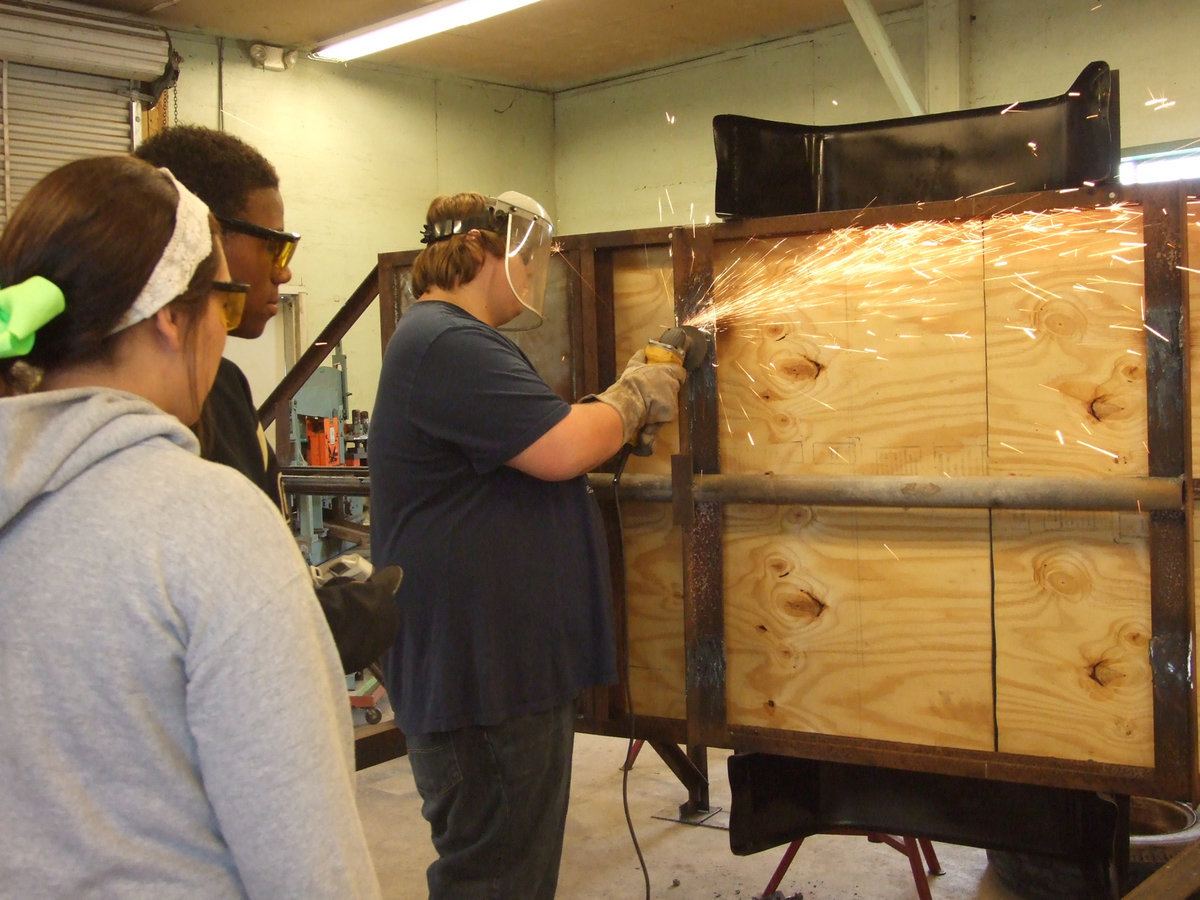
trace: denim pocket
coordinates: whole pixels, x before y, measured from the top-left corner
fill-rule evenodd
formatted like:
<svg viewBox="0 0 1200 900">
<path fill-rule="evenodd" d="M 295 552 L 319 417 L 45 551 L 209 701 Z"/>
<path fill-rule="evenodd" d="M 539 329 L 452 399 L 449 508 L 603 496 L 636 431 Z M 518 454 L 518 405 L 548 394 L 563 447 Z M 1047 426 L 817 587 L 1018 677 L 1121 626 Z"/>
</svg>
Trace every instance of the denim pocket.
<svg viewBox="0 0 1200 900">
<path fill-rule="evenodd" d="M 423 801 L 442 797 L 461 783 L 463 779 L 453 742 L 447 734 L 409 737 L 407 749 L 414 782 Z"/>
</svg>

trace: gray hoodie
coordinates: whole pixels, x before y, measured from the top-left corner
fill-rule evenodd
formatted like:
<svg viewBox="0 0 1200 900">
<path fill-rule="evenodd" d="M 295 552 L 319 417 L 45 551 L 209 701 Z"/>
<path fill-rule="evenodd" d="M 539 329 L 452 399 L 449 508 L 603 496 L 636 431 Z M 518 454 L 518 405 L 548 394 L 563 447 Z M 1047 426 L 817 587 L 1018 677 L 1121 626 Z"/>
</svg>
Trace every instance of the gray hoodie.
<svg viewBox="0 0 1200 900">
<path fill-rule="evenodd" d="M 306 568 L 287 527 L 262 493 L 233 469 L 202 461 L 192 432 L 139 396 L 108 390 L 74 388 L 0 400 L 0 897 L 209 898 L 239 897 L 322 898 L 377 897 L 379 890 L 355 805 L 352 734 L 344 678 Z"/>
</svg>

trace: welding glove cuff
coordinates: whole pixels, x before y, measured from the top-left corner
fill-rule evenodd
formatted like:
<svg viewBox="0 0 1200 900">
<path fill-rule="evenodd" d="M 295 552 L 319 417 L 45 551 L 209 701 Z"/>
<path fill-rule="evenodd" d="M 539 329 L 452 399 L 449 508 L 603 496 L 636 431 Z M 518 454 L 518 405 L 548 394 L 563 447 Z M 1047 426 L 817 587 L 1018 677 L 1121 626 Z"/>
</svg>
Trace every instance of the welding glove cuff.
<svg viewBox="0 0 1200 900">
<path fill-rule="evenodd" d="M 678 412 L 678 393 L 686 379 L 686 372 L 682 364 L 669 362 L 648 363 L 644 351 L 639 350 L 630 360 L 620 377 L 604 392 L 584 399 L 603 402 L 615 409 L 622 419 L 624 443 L 635 443 L 645 427 L 651 426 L 648 435 L 651 441 L 661 424 L 674 420 Z"/>
</svg>

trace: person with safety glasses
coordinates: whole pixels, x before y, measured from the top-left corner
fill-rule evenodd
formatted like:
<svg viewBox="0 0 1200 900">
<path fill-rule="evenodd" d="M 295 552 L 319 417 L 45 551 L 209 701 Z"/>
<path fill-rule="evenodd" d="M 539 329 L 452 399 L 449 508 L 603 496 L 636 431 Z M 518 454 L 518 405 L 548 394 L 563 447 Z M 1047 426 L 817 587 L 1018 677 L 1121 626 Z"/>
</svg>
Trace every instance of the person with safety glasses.
<svg viewBox="0 0 1200 900">
<path fill-rule="evenodd" d="M 290 264 L 301 236 L 284 229 L 284 204 L 275 167 L 257 150 L 235 136 L 199 126 L 171 126 L 139 145 L 135 155 L 157 166 L 166 167 L 209 206 L 221 228 L 226 257 L 232 277 L 248 285 L 241 322 L 230 335 L 251 340 L 261 336 L 269 320 L 279 312 L 279 287 L 292 279 Z M 205 404 L 198 429 L 204 457 L 237 468 L 262 489 L 288 515 L 280 484 L 279 468 L 260 425 L 247 378 L 235 363 L 222 357 L 212 391 Z M 377 571 L 368 582 L 350 583 L 341 578 L 316 589 L 347 673 L 362 670 L 374 663 L 390 645 L 398 622 L 393 594 L 401 573 Z"/>
<path fill-rule="evenodd" d="M 372 420 L 371 475 L 372 557 L 377 564 L 402 566 L 400 634 L 385 662 L 386 688 L 407 743 L 413 776 L 439 857 L 427 869 L 428 894 L 435 900 L 482 897 L 547 900 L 555 895 L 568 802 L 577 695 L 588 688 L 617 682 L 606 532 L 586 475 L 644 429 L 674 419 L 685 371 L 678 363 L 651 365 L 635 357 L 617 382 L 592 402 L 567 403 L 538 375 L 529 359 L 500 329 L 535 326 L 542 321 L 553 228 L 542 205 L 513 191 L 495 197 L 466 193 L 436 198 L 429 207 L 421 239 L 426 245 L 411 267 L 414 303 L 406 309 L 385 352 Z"/>
<path fill-rule="evenodd" d="M 0 543 L 0 722 L 0 897 L 380 898 L 380 889 L 355 803 L 353 734 L 341 667 L 297 545 L 272 505 L 242 475 L 197 457 L 198 441 L 190 428 L 215 377 L 229 328 L 237 328 L 246 285 L 231 284 L 217 225 L 204 203 L 165 171 L 126 155 L 75 160 L 49 173 L 29 190 L 0 233 Z"/>
</svg>

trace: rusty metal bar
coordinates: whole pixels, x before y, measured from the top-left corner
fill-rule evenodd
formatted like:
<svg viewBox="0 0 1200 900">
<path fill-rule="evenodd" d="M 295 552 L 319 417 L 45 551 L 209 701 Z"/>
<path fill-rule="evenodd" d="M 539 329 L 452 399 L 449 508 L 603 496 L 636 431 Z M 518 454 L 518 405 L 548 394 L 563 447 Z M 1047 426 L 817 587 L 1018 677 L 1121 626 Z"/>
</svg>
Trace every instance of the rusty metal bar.
<svg viewBox="0 0 1200 900">
<path fill-rule="evenodd" d="M 306 382 L 375 299 L 379 289 L 379 268 L 377 264 L 364 279 L 283 379 L 260 406 L 258 410 L 259 421 L 264 429 L 277 419 L 287 419 L 287 406 L 291 399 Z"/>
<path fill-rule="evenodd" d="M 731 747 L 740 752 L 758 752 L 851 764 L 1075 789 L 1096 790 L 1098 782 L 1105 786 L 1101 790 L 1134 795 L 1158 795 L 1160 775 L 1152 768 L 979 750 L 893 742 L 826 734 L 764 728 L 759 726 L 731 725 L 715 746 Z"/>
<path fill-rule="evenodd" d="M 325 523 L 325 530 L 328 537 L 352 543 L 365 544 L 369 542 L 370 534 L 368 526 L 345 522 Z"/>
<path fill-rule="evenodd" d="M 1181 478 L 1071 479 L 1067 478 L 967 477 L 939 480 L 902 476 L 875 476 L 853 479 L 813 476 L 747 475 L 693 475 L 691 495 L 697 503 L 752 503 L 873 508 L 1022 509 L 1050 509 L 1104 511 L 1178 511 L 1184 509 L 1186 480 Z M 369 494 L 369 470 L 364 467 L 290 467 L 282 470 L 284 490 L 299 494 L 364 496 Z M 623 499 L 644 502 L 676 502 L 672 476 L 623 474 L 620 488 Z M 612 474 L 590 473 L 590 485 L 601 497 L 612 494 Z"/>
<path fill-rule="evenodd" d="M 1110 479 L 977 476 L 937 479 L 909 476 L 869 476 L 858 478 L 815 476 L 694 474 L 692 494 L 697 502 L 785 504 L 850 507 L 1103 510 L 1128 511 L 1181 510 L 1186 502 L 1186 480 L 1181 478 L 1132 478 Z M 673 502 L 672 480 L 667 476 L 629 475 L 622 478 L 622 493 L 627 499 L 648 502 Z M 604 475 L 591 475 L 593 489 L 602 492 L 607 488 Z"/>
<path fill-rule="evenodd" d="M 1185 349 L 1188 331 L 1188 302 L 1186 278 L 1180 267 L 1187 265 L 1187 233 L 1186 196 L 1180 184 L 1142 188 L 1145 281 L 1146 363 L 1148 405 L 1147 440 L 1150 475 L 1166 478 L 1183 477 L 1190 472 L 1189 382 Z M 1184 510 L 1156 510 L 1150 521 L 1151 625 L 1150 661 L 1154 692 L 1154 735 L 1155 769 L 1163 784 L 1162 796 L 1192 799 L 1198 789 L 1195 759 L 1197 732 L 1192 646 L 1194 629 L 1191 516 Z"/>
<path fill-rule="evenodd" d="M 1200 895 L 1200 843 L 1194 843 L 1170 859 L 1146 880 L 1124 896 L 1124 900 L 1187 900 Z"/>
<path fill-rule="evenodd" d="M 683 515 L 688 524 L 682 529 L 686 707 L 689 756 L 700 770 L 707 772 L 707 747 L 717 745 L 726 728 L 726 668 L 724 638 L 723 517 L 721 504 L 712 500 L 692 502 L 686 499 L 692 508 Z M 680 415 L 681 455 L 691 457 L 690 466 L 672 461 L 673 470 L 684 476 L 689 468 L 694 472 L 719 472 L 719 441 L 715 373 L 711 362 L 689 378 L 687 398 Z M 711 231 L 676 228 L 670 233 L 676 321 L 683 321 L 709 299 L 713 280 L 713 244 Z M 708 785 L 690 787 L 684 814 L 709 810 Z"/>
<path fill-rule="evenodd" d="M 891 206 L 868 207 L 863 209 L 833 211 L 731 221 L 710 226 L 716 241 L 814 233 L 850 227 L 867 227 L 921 221 L 979 219 L 1024 212 L 1040 212 L 1058 209 L 1097 207 L 1132 199 L 1136 189 L 1124 189 L 1117 185 L 1103 185 L 1068 191 L 986 195 L 978 197 Z"/>
<path fill-rule="evenodd" d="M 370 496 L 369 469 L 365 467 L 334 467 L 314 466 L 312 467 L 288 467 L 281 469 L 281 482 L 285 493 L 304 495 L 335 496 Z"/>
</svg>

